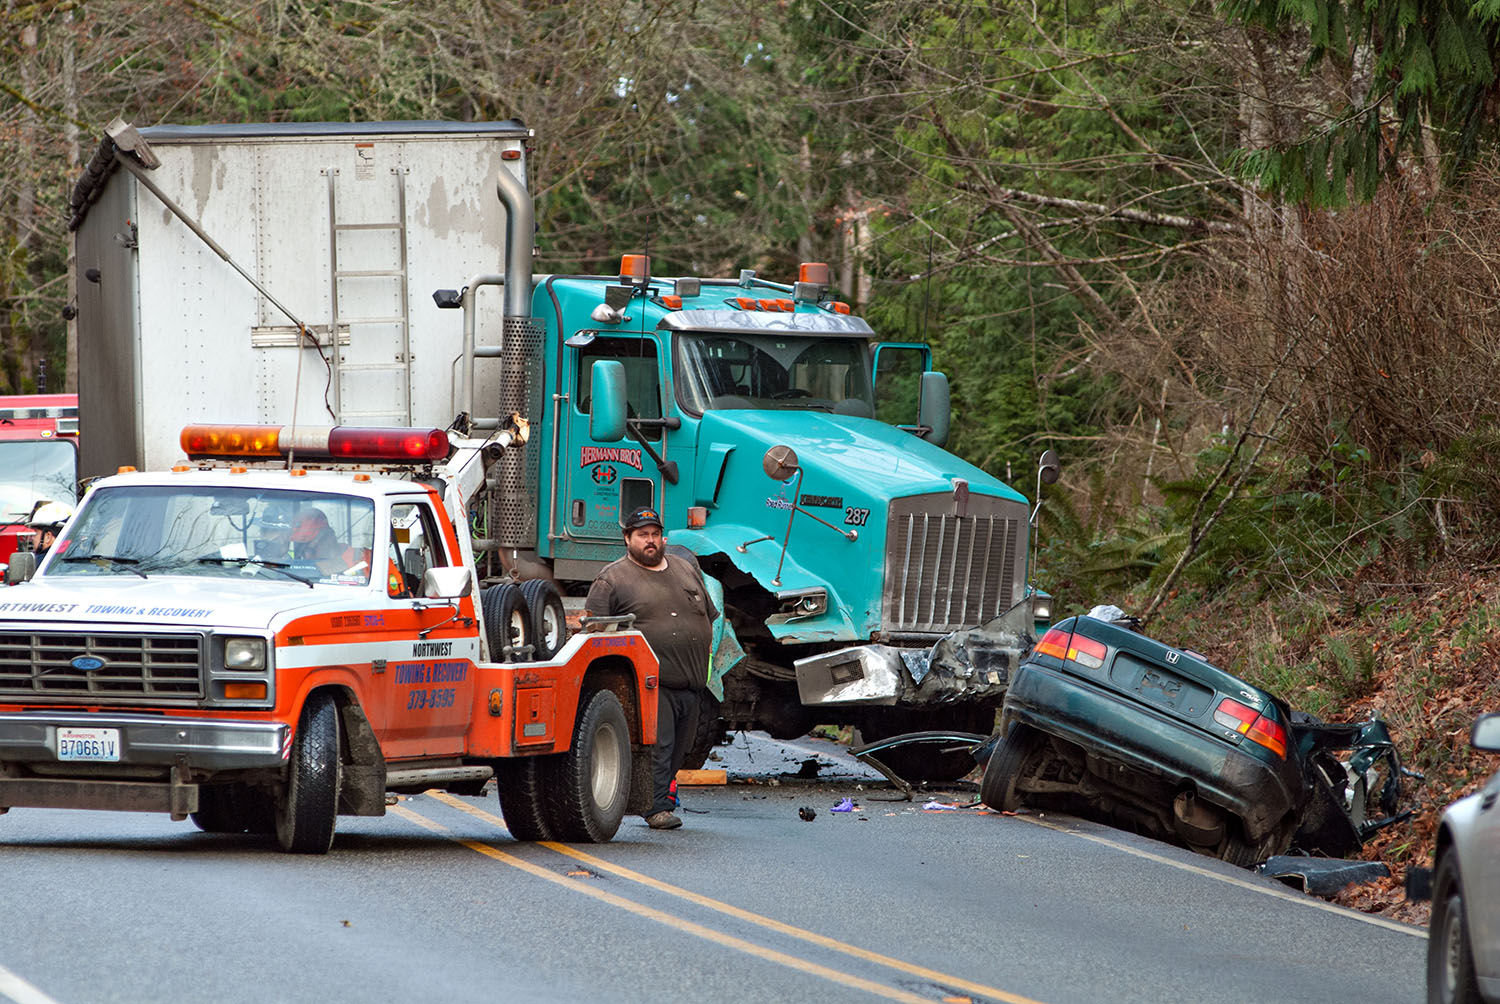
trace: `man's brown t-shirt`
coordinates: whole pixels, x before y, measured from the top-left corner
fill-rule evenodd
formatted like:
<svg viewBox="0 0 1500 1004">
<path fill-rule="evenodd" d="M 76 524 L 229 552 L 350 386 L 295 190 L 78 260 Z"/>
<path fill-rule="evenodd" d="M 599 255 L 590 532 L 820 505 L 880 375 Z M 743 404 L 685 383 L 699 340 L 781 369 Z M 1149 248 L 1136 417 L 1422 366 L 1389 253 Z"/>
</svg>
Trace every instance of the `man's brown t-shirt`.
<svg viewBox="0 0 1500 1004">
<path fill-rule="evenodd" d="M 701 689 L 707 686 L 713 621 L 719 614 L 705 590 L 697 569 L 680 557 L 666 555 L 667 569 L 658 572 L 644 568 L 626 556 L 605 567 L 591 585 L 584 607 L 587 616 L 635 614 L 634 628 L 642 632 L 660 662 L 660 686 L 675 689 Z"/>
</svg>

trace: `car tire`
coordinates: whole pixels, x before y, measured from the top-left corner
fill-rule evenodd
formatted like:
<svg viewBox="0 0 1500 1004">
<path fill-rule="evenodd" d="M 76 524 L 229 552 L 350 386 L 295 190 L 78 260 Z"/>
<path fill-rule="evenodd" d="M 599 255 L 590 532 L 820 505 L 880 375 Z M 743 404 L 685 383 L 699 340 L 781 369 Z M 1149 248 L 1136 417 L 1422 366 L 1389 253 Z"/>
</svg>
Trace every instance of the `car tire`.
<svg viewBox="0 0 1500 1004">
<path fill-rule="evenodd" d="M 493 761 L 493 767 L 497 782 L 497 793 L 505 826 L 517 841 L 540 841 L 553 839 L 553 835 L 547 822 L 544 800 L 546 765 L 554 756 L 531 756 Z"/>
<path fill-rule="evenodd" d="M 513 583 L 503 583 L 483 590 L 481 594 L 481 607 L 485 624 L 490 660 L 494 662 L 521 662 L 526 658 L 523 646 L 532 644 L 530 618 L 525 598 L 519 586 Z"/>
<path fill-rule="evenodd" d="M 1439 862 L 1436 870 L 1429 930 L 1427 965 L 1427 998 L 1430 1004 L 1477 1004 L 1481 1002 L 1456 854 L 1450 850 Z"/>
<path fill-rule="evenodd" d="M 617 831 L 629 800 L 631 773 L 631 747 L 629 727 L 621 702 L 612 691 L 599 690 L 583 699 L 570 750 L 550 763 L 547 798 L 548 826 L 555 840 L 600 843 L 609 841 Z"/>
<path fill-rule="evenodd" d="M 565 608 L 560 594 L 555 584 L 545 579 L 531 579 L 521 584 L 521 590 L 528 612 L 528 623 L 531 642 L 534 647 L 532 657 L 536 661 L 551 660 L 563 646 L 568 636 Z"/>
<path fill-rule="evenodd" d="M 981 801 L 995 811 L 1014 812 L 1022 803 L 1017 782 L 1029 769 L 1034 769 L 1037 759 L 1045 754 L 1045 736 L 1024 722 L 1014 722 L 1007 734 L 995 744 L 993 752 L 986 766 L 980 788 Z"/>
<path fill-rule="evenodd" d="M 310 697 L 302 710 L 288 765 L 286 782 L 275 806 L 275 831 L 282 849 L 288 853 L 323 854 L 331 848 L 335 829 L 341 777 L 340 730 L 338 708 L 333 699 L 324 692 Z"/>
</svg>

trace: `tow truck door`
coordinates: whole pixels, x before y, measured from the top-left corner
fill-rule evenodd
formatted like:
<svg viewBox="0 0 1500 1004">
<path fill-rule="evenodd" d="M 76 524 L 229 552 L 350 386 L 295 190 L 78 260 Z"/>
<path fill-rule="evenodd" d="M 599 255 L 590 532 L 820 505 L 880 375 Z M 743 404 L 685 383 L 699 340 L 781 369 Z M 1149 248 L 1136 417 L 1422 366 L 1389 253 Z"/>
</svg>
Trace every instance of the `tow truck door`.
<svg viewBox="0 0 1500 1004">
<path fill-rule="evenodd" d="M 562 473 L 559 482 L 558 540 L 554 546 L 555 557 L 591 560 L 612 560 L 620 556 L 621 520 L 636 507 L 662 505 L 662 477 L 649 453 L 630 435 L 616 443 L 595 442 L 589 434 L 592 364 L 601 359 L 618 360 L 625 369 L 629 417 L 659 419 L 663 414 L 660 348 L 654 337 L 601 335 L 585 346 L 568 350 L 565 379 L 571 404 L 567 413 L 566 435 L 557 462 Z M 661 427 L 641 429 L 645 441 L 661 455 L 666 442 Z"/>
<path fill-rule="evenodd" d="M 458 601 L 459 609 L 421 597 L 421 579 L 426 568 L 460 564 L 461 558 L 447 549 L 436 514 L 427 498 L 392 499 L 384 553 L 373 560 L 373 584 L 382 596 L 384 609 L 376 615 L 381 622 L 372 629 L 386 638 L 389 655 L 383 669 L 372 668 L 373 687 L 384 712 L 379 716 L 382 747 L 389 758 L 459 754 L 463 749 L 472 705 L 474 664 L 478 657 L 472 595 Z"/>
</svg>

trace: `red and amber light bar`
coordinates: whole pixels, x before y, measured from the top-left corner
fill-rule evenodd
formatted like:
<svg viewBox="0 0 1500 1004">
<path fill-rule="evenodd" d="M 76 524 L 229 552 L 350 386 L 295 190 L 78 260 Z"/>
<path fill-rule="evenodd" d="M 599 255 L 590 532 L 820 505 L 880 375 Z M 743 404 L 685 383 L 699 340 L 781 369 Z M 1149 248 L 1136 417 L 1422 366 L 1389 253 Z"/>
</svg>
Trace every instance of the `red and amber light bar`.
<svg viewBox="0 0 1500 1004">
<path fill-rule="evenodd" d="M 273 426 L 201 424 L 185 426 L 180 433 L 180 446 L 192 458 L 251 458 L 278 459 L 294 454 L 302 458 L 373 462 L 408 463 L 441 461 L 449 455 L 449 441 L 444 430 L 391 427 L 298 427 L 294 433 L 291 427 Z"/>
</svg>

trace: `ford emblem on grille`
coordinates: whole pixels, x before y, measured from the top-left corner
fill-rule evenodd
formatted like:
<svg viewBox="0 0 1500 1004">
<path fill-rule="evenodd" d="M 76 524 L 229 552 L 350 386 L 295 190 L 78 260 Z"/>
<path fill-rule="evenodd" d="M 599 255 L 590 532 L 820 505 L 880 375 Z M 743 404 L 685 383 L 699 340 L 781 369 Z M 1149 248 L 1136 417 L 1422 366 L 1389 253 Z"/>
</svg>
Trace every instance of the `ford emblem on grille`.
<svg viewBox="0 0 1500 1004">
<path fill-rule="evenodd" d="M 72 668 L 86 673 L 96 671 L 103 668 L 106 664 L 104 659 L 89 655 L 79 655 L 70 660 L 69 664 Z"/>
</svg>

